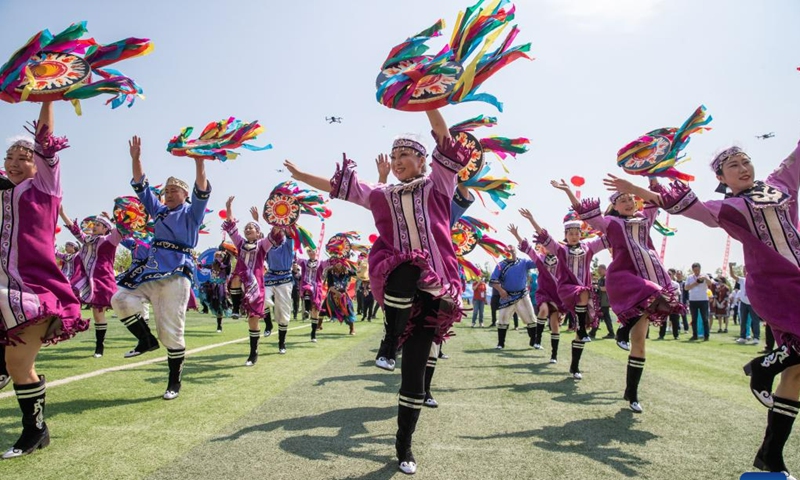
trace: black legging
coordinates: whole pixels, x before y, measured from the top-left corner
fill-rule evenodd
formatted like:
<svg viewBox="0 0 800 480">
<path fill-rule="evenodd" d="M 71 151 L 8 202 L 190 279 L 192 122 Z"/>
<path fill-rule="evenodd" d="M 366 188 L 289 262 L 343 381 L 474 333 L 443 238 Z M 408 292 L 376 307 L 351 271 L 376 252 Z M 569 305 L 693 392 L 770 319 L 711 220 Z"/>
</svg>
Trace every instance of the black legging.
<svg viewBox="0 0 800 480">
<path fill-rule="evenodd" d="M 495 294 L 496 290 L 494 290 L 490 300 L 491 317 L 492 321 L 492 325 L 496 325 L 497 310 L 499 309 L 500 296 L 499 293 Z"/>
</svg>

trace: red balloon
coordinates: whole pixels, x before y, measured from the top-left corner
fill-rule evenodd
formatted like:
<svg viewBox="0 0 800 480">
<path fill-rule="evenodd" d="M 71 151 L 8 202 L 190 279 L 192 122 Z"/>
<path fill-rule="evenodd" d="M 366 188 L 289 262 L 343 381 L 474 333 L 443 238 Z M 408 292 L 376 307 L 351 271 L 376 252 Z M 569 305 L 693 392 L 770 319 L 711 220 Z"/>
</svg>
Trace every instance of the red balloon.
<svg viewBox="0 0 800 480">
<path fill-rule="evenodd" d="M 584 185 L 585 181 L 584 177 L 578 176 L 572 176 L 570 180 L 572 184 L 576 187 L 580 187 Z"/>
<path fill-rule="evenodd" d="M 369 235 L 368 240 L 369 238 L 370 243 L 374 243 L 377 241 L 378 237 L 378 235 L 373 233 L 374 234 Z"/>
<path fill-rule="evenodd" d="M 59 226 L 56 226 L 55 229 L 55 233 L 57 234 L 61 232 L 62 230 L 63 229 Z"/>
<path fill-rule="evenodd" d="M 218 213 L 219 217 L 224 220 L 227 218 L 227 214 L 226 210 L 220 210 Z"/>
<path fill-rule="evenodd" d="M 325 218 L 330 218 L 332 214 L 331 210 L 327 209 L 325 209 L 321 214 L 322 217 Z"/>
</svg>

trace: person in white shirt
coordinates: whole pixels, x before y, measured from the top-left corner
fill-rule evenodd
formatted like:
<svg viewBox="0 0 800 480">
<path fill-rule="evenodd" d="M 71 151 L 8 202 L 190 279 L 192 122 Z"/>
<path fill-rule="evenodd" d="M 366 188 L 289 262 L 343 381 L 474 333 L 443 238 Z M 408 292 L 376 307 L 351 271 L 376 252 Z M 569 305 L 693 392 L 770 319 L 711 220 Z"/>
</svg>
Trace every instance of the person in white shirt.
<svg viewBox="0 0 800 480">
<path fill-rule="evenodd" d="M 737 343 L 745 343 L 749 345 L 759 345 L 761 319 L 751 306 L 746 292 L 746 270 L 744 266 L 742 270 L 743 274 L 738 277 L 734 271 L 735 263 L 729 263 L 729 272 L 732 279 L 734 280 L 739 291 L 740 329 L 740 336 L 737 340 Z M 751 340 L 749 333 L 750 328 L 752 328 L 753 335 Z"/>
<path fill-rule="evenodd" d="M 701 265 L 695 262 L 692 266 L 692 274 L 687 277 L 684 288 L 688 293 L 690 314 L 692 318 L 692 334 L 691 341 L 698 340 L 698 315 L 702 318 L 704 333 L 704 341 L 709 341 L 709 299 L 707 293 L 712 282 L 710 278 L 701 274 Z"/>
</svg>

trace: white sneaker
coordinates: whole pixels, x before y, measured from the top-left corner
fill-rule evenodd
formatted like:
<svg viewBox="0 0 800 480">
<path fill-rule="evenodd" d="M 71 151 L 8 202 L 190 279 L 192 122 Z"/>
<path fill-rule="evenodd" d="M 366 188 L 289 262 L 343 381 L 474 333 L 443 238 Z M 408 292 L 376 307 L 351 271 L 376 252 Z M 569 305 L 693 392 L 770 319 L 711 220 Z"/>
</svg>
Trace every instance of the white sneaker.
<svg viewBox="0 0 800 480">
<path fill-rule="evenodd" d="M 376 366 L 381 369 L 389 371 L 394 371 L 396 363 L 394 359 L 387 359 L 384 357 L 379 357 L 376 361 Z"/>
<path fill-rule="evenodd" d="M 550 364 L 558 364 L 557 359 L 553 358 L 552 357 L 549 361 Z"/>
<path fill-rule="evenodd" d="M 265 330 L 263 334 L 264 337 L 269 337 L 271 334 L 272 333 L 271 330 Z"/>
<path fill-rule="evenodd" d="M 572 378 L 575 380 L 580 380 L 582 379 L 582 375 L 581 372 L 575 372 L 572 374 Z"/>
<path fill-rule="evenodd" d="M 103 357 L 103 354 L 98 353 L 94 353 L 93 356 L 95 358 L 99 358 Z"/>
<path fill-rule="evenodd" d="M 539 350 L 543 349 L 541 345 L 539 344 L 534 344 L 533 348 L 537 350 Z"/>
<path fill-rule="evenodd" d="M 312 338 L 311 341 L 313 343 L 317 343 L 317 339 L 316 338 Z"/>
<path fill-rule="evenodd" d="M 747 340 L 743 338 L 738 338 L 734 341 L 739 344 L 743 344 L 747 342 Z"/>
<path fill-rule="evenodd" d="M 753 339 L 745 342 L 746 345 L 757 345 L 761 342 L 757 339 Z"/>
<path fill-rule="evenodd" d="M 176 398 L 179 396 L 179 392 L 177 391 L 172 390 L 168 390 L 164 393 L 163 398 L 165 400 L 171 400 Z"/>
<path fill-rule="evenodd" d="M 416 463 L 412 461 L 410 462 L 402 461 L 404 462 L 400 462 L 399 467 L 400 471 L 406 474 L 411 475 L 416 473 L 417 467 Z"/>
<path fill-rule="evenodd" d="M 630 346 L 628 342 L 624 341 L 618 341 L 616 342 L 618 347 L 626 351 L 630 351 Z"/>
<path fill-rule="evenodd" d="M 438 403 L 433 397 L 429 397 L 424 400 L 424 404 L 426 407 L 433 408 L 438 408 Z"/>
<path fill-rule="evenodd" d="M 642 405 L 638 402 L 632 402 L 629 404 L 629 408 L 635 413 L 643 413 L 643 409 Z"/>
<path fill-rule="evenodd" d="M 287 350 L 285 348 L 281 348 L 280 350 L 279 348 L 279 354 L 286 354 Z"/>
<path fill-rule="evenodd" d="M 222 330 L 221 329 L 217 329 L 216 332 L 217 333 L 222 333 Z"/>
<path fill-rule="evenodd" d="M 254 361 L 248 360 L 245 364 L 246 367 L 251 367 L 255 365 Z"/>
<path fill-rule="evenodd" d="M 10 375 L 0 375 L 0 390 L 2 389 L 10 383 L 11 379 Z"/>
<path fill-rule="evenodd" d="M 581 341 L 587 343 L 591 342 L 592 340 L 593 339 L 589 336 L 584 336 Z"/>
<path fill-rule="evenodd" d="M 499 350 L 502 350 L 504 347 L 500 345 L 497 345 L 495 348 Z"/>
</svg>

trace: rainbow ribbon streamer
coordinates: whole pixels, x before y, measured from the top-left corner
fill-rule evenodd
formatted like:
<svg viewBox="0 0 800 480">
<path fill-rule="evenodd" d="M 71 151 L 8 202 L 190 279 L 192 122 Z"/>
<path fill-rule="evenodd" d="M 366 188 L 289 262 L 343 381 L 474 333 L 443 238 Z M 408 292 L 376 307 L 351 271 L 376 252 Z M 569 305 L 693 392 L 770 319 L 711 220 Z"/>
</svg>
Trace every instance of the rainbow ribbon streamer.
<svg viewBox="0 0 800 480">
<path fill-rule="evenodd" d="M 230 116 L 228 119 L 209 123 L 197 139 L 190 140 L 189 137 L 193 131 L 193 127 L 184 127 L 179 134 L 170 140 L 167 147 L 167 151 L 176 156 L 185 156 L 189 157 L 223 161 L 235 159 L 240 155 L 232 150 L 239 148 L 243 148 L 250 151 L 261 151 L 271 149 L 271 144 L 261 147 L 256 146 L 246 143 L 257 138 L 265 129 L 256 121 L 250 122 L 245 122 Z"/>
</svg>

